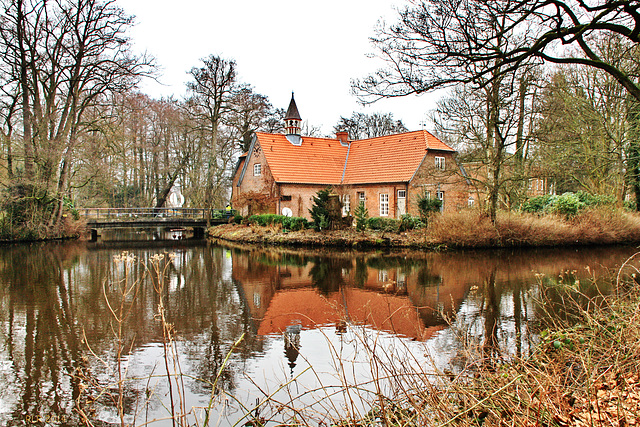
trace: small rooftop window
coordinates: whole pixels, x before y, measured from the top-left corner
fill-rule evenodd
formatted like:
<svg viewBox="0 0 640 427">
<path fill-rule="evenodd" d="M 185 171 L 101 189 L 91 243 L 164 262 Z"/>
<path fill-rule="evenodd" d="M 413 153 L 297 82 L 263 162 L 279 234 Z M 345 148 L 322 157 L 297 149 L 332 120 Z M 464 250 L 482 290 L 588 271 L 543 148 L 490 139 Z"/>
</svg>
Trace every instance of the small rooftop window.
<svg viewBox="0 0 640 427">
<path fill-rule="evenodd" d="M 297 146 L 301 146 L 302 142 L 302 137 L 298 135 L 290 134 L 288 135 L 286 135 L 287 140 L 293 145 Z"/>
</svg>

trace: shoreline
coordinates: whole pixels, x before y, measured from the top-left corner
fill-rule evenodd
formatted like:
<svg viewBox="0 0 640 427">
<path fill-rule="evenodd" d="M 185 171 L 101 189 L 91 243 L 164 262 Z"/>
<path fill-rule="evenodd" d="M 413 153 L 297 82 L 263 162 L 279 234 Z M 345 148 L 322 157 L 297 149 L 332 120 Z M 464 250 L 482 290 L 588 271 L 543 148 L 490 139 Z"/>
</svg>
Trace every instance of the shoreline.
<svg viewBox="0 0 640 427">
<path fill-rule="evenodd" d="M 530 248 L 611 245 L 627 245 L 640 243 L 640 214 L 609 208 L 595 208 L 585 210 L 572 217 L 549 214 L 542 215 L 516 212 L 499 212 L 496 224 L 492 223 L 488 217 L 479 211 L 465 211 L 444 215 L 435 215 L 429 219 L 427 227 L 403 232 L 366 230 L 358 233 L 354 228 L 318 232 L 310 229 L 284 232 L 279 224 L 265 226 L 228 224 L 212 227 L 207 230 L 210 238 L 253 244 L 307 247 L 315 246 L 365 248 L 408 248 L 428 250 Z"/>
<path fill-rule="evenodd" d="M 334 247 L 360 249 L 375 248 L 403 248 L 440 251 L 444 250 L 529 248 L 616 245 L 631 245 L 640 243 L 640 216 L 621 212 L 603 212 L 595 211 L 569 220 L 554 216 L 541 216 L 505 213 L 496 225 L 491 224 L 487 219 L 479 215 L 460 214 L 437 217 L 427 228 L 400 232 L 366 230 L 359 232 L 354 229 L 322 231 L 308 229 L 297 231 L 282 231 L 280 226 L 269 226 L 226 224 L 208 228 L 207 233 L 209 239 L 270 246 L 299 247 Z"/>
</svg>

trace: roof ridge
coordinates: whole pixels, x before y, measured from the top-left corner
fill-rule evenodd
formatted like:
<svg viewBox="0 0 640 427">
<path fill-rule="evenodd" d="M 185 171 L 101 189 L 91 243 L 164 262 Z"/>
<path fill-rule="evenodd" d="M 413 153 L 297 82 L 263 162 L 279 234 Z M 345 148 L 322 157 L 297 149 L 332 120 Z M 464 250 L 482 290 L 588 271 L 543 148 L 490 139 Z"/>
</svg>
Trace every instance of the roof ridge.
<svg viewBox="0 0 640 427">
<path fill-rule="evenodd" d="M 321 136 L 322 137 L 314 136 L 308 136 L 302 135 L 301 137 L 304 139 L 309 139 L 324 140 L 336 142 L 340 141 L 336 138 L 327 137 Z M 255 134 L 268 135 L 281 137 L 285 137 L 287 136 L 283 133 L 272 133 L 268 132 L 256 131 Z"/>
<path fill-rule="evenodd" d="M 384 138 L 388 138 L 397 136 L 402 135 L 407 135 L 421 132 L 423 130 L 415 130 L 417 131 L 412 131 L 396 133 L 392 134 L 373 137 L 369 138 L 353 140 L 352 142 L 372 141 L 373 140 Z"/>
</svg>

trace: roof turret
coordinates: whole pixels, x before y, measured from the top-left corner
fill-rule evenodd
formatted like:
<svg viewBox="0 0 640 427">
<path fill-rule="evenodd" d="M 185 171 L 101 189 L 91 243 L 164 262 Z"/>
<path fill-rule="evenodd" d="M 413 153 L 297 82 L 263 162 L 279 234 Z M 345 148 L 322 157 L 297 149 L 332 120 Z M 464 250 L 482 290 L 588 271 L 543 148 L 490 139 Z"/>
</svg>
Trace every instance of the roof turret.
<svg viewBox="0 0 640 427">
<path fill-rule="evenodd" d="M 288 108 L 284 118 L 285 120 L 292 119 L 301 120 L 301 118 L 294 98 L 294 94 L 292 91 L 292 97 Z"/>
<path fill-rule="evenodd" d="M 292 91 L 292 97 L 289 106 L 285 115 L 284 120 L 285 134 L 289 137 L 291 135 L 290 142 L 295 145 L 300 145 L 301 141 L 300 137 L 301 133 L 301 124 L 302 120 L 299 113 L 294 97 L 294 93 Z"/>
</svg>

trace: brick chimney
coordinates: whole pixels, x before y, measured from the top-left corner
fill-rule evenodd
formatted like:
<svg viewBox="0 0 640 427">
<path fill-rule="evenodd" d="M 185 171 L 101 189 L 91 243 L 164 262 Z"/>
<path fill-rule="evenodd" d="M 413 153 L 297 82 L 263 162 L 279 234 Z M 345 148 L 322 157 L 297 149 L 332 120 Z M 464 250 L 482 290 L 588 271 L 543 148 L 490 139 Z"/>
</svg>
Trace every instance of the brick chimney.
<svg viewBox="0 0 640 427">
<path fill-rule="evenodd" d="M 342 132 L 336 132 L 336 137 L 341 144 L 342 145 L 348 145 L 348 132 L 344 131 L 340 131 Z"/>
</svg>

